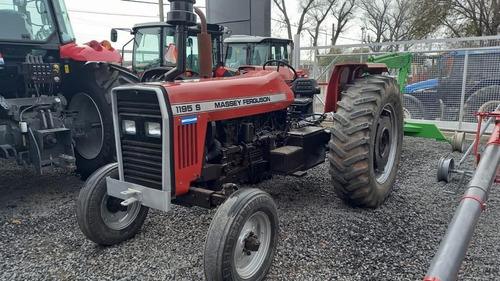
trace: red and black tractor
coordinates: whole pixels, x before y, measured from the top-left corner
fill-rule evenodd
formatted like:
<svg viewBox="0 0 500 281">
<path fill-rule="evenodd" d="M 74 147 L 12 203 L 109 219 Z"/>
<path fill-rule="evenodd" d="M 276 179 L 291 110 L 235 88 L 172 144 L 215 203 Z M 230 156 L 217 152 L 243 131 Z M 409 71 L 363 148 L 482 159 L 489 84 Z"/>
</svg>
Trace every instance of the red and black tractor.
<svg viewBox="0 0 500 281">
<path fill-rule="evenodd" d="M 402 148 L 403 126 L 402 101 L 398 84 L 394 79 L 382 74 L 388 71 L 384 64 L 343 64 L 335 66 L 327 88 L 327 98 L 324 114 L 310 113 L 311 99 L 320 92 L 317 81 L 309 78 L 284 79 L 281 71 L 288 68 L 294 73 L 294 68 L 285 61 L 278 61 L 279 69 L 267 67 L 275 61 L 267 61 L 260 68 L 244 69 L 237 76 L 197 79 L 175 79 L 185 72 L 187 54 L 180 52 L 175 67 L 166 73 L 163 82 L 142 83 L 114 88 L 111 96 L 118 162 L 104 166 L 91 175 L 80 192 L 76 208 L 78 224 L 87 238 L 101 245 L 113 245 L 133 237 L 140 229 L 150 208 L 169 211 L 172 204 L 210 208 L 219 207 L 211 224 L 206 239 L 204 258 L 206 280 L 263 280 L 272 263 L 278 239 L 278 223 L 277 208 L 272 197 L 264 191 L 254 188 L 237 188 L 239 183 L 256 183 L 270 178 L 274 174 L 300 176 L 328 159 L 331 184 L 337 195 L 348 204 L 363 207 L 377 207 L 387 198 L 395 181 Z M 176 26 L 175 43 L 179 51 L 185 49 L 188 27 L 196 23 L 192 0 L 169 0 L 171 9 L 167 22 Z M 324 128 L 321 122 L 327 114 L 333 114 L 334 122 L 332 128 Z M 210 52 L 200 52 L 200 56 L 210 56 Z"/>
<path fill-rule="evenodd" d="M 0 157 L 15 158 L 20 165 L 32 164 L 39 173 L 54 166 L 72 169 L 77 168 L 84 178 L 105 164 L 114 161 L 115 146 L 110 98 L 111 89 L 116 86 L 132 82 L 138 82 L 137 77 L 119 65 L 121 57 L 108 41 L 92 41 L 82 45 L 76 44 L 65 5 L 63 0 L 0 0 Z"/>
</svg>

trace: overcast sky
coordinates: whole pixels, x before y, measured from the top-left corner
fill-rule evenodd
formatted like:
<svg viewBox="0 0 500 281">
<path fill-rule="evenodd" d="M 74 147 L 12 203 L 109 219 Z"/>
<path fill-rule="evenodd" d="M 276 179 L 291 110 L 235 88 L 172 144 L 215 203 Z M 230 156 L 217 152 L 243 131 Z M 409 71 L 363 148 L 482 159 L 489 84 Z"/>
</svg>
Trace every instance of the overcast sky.
<svg viewBox="0 0 500 281">
<path fill-rule="evenodd" d="M 109 40 L 111 27 L 131 28 L 135 23 L 159 21 L 159 7 L 156 0 L 65 0 L 75 35 L 78 43 L 84 43 L 94 39 L 100 41 L 105 39 Z M 114 48 L 121 49 L 126 42 L 132 38 L 127 32 L 119 32 L 118 37 L 118 42 L 113 44 Z M 359 28 L 352 27 L 343 37 L 360 38 L 360 34 Z M 288 4 L 289 13 L 293 15 L 293 9 L 297 4 L 297 0 L 287 0 Z M 352 40 L 344 39 L 340 39 L 338 44 L 350 44 L 357 43 Z M 205 0 L 197 0 L 196 5 L 204 10 L 205 4 Z M 281 35 L 278 30 L 272 30 L 273 36 L 286 36 L 286 33 Z M 319 39 L 319 45 L 325 45 L 326 37 Z M 331 24 L 325 24 L 325 29 L 328 25 L 328 32 L 331 33 Z M 165 16 L 169 10 L 169 6 L 165 5 Z M 153 4 L 136 3 L 138 2 L 149 2 Z M 308 43 L 306 38 L 302 44 Z M 274 19 L 277 13 L 272 13 Z M 292 16 L 292 22 L 296 21 Z M 277 26 L 273 22 L 271 26 Z M 168 0 L 163 1 L 167 4 Z"/>
<path fill-rule="evenodd" d="M 84 43 L 94 39 L 99 40 L 110 39 L 110 30 L 115 27 L 126 28 L 130 28 L 137 23 L 159 21 L 159 8 L 158 4 L 148 4 L 119 0 L 65 0 L 74 32 L 78 43 Z M 118 42 L 113 44 L 114 47 L 121 49 L 122 45 L 132 38 L 127 32 L 120 32 L 118 36 Z M 165 13 L 169 10 L 168 6 L 165 6 Z M 149 1 L 153 2 L 153 0 L 137 0 L 140 1 Z M 163 1 L 168 4 L 168 0 Z"/>
</svg>

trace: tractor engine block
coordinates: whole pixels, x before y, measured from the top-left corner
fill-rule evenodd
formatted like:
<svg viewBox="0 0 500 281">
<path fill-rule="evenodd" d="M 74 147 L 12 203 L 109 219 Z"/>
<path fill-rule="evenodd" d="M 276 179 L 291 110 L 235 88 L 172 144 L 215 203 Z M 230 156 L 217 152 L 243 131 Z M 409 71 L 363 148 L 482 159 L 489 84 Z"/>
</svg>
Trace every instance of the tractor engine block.
<svg viewBox="0 0 500 281">
<path fill-rule="evenodd" d="M 205 162 L 202 171 L 202 176 L 199 181 L 211 188 L 217 190 L 221 188 L 222 184 L 229 182 L 244 182 L 257 183 L 270 177 L 269 168 L 269 164 L 270 150 L 284 145 L 287 128 L 287 113 L 284 109 L 283 111 L 274 112 L 234 119 L 218 121 L 207 129 L 207 136 L 214 136 L 212 139 L 208 138 L 205 145 Z"/>
</svg>

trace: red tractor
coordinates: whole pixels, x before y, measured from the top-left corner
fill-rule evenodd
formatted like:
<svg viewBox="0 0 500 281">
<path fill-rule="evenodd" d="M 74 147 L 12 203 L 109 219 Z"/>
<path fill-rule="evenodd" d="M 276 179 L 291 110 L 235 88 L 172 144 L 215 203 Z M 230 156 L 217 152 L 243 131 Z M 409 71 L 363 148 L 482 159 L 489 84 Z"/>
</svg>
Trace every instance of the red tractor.
<svg viewBox="0 0 500 281">
<path fill-rule="evenodd" d="M 77 201 L 77 219 L 82 232 L 91 240 L 101 245 L 114 245 L 132 237 L 140 230 L 150 207 L 168 212 L 173 204 L 211 208 L 219 207 L 212 222 L 206 239 L 204 259 L 206 280 L 263 280 L 272 263 L 278 239 L 278 222 L 277 209 L 272 196 L 256 188 L 238 189 L 236 184 L 244 182 L 256 183 L 268 179 L 274 174 L 301 176 L 308 170 L 328 160 L 332 186 L 340 198 L 349 204 L 362 207 L 377 207 L 387 198 L 395 181 L 402 148 L 403 126 L 402 101 L 398 84 L 394 79 L 381 75 L 388 70 L 384 64 L 336 64 L 328 86 L 325 114 L 318 116 L 309 110 L 313 96 L 320 91 L 315 79 L 295 77 L 288 81 L 274 68 L 265 67 L 276 61 L 268 61 L 261 67 L 240 71 L 238 76 L 200 79 L 175 80 L 186 71 L 186 53 L 179 52 L 176 67 L 166 73 L 164 82 L 144 83 L 113 88 L 112 95 L 113 119 L 116 138 L 117 162 L 100 168 L 86 181 Z M 192 0 L 168 0 L 172 3 L 167 22 L 176 26 L 176 42 L 179 51 L 184 49 L 188 27 L 196 23 Z M 333 114 L 334 126 L 325 130 L 320 123 L 327 112 Z M 294 73 L 292 65 L 280 61 L 280 69 L 288 68 Z M 200 52 L 200 56 L 210 56 L 210 52 Z"/>
<path fill-rule="evenodd" d="M 113 87 L 132 82 L 138 82 L 137 77 L 119 65 L 122 56 L 106 41 L 92 41 L 82 45 L 76 44 L 65 5 L 63 0 L 0 0 L 0 157 L 15 158 L 20 165 L 32 164 L 39 173 L 49 168 L 56 166 L 73 170 L 77 167 L 84 178 L 105 164 L 114 161 L 115 145 L 113 129 L 110 93 Z"/>
</svg>

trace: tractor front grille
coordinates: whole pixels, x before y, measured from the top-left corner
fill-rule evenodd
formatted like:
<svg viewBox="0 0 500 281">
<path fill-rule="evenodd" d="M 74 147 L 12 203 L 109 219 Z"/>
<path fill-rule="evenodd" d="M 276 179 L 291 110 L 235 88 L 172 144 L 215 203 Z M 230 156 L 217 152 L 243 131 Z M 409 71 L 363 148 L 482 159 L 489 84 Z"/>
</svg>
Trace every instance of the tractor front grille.
<svg viewBox="0 0 500 281">
<path fill-rule="evenodd" d="M 117 93 L 117 109 L 120 131 L 123 120 L 134 120 L 136 128 L 136 135 L 124 134 L 123 131 L 120 135 L 120 141 L 124 181 L 138 184 L 143 186 L 160 190 L 162 189 L 162 170 L 163 156 L 162 138 L 148 136 L 146 132 L 146 122 L 152 122 L 159 123 L 163 128 L 161 111 L 156 92 L 143 90 L 119 90 Z M 167 133 L 162 131 L 162 134 Z"/>
<path fill-rule="evenodd" d="M 125 181 L 139 184 L 145 186 L 157 189 L 162 189 L 162 145 L 145 142 L 126 140 L 122 140 L 122 154 L 124 177 Z"/>
</svg>

